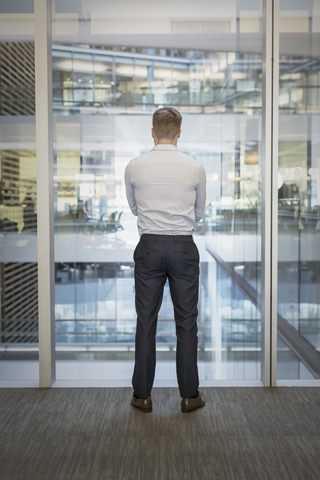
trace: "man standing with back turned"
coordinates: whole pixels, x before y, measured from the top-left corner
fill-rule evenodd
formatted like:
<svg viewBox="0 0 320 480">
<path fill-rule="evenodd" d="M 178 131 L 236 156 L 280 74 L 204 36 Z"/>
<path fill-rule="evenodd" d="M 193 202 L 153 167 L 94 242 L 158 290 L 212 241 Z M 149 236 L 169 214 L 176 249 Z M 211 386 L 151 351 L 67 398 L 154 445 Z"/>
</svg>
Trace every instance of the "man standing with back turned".
<svg viewBox="0 0 320 480">
<path fill-rule="evenodd" d="M 176 109 L 167 107 L 158 109 L 153 116 L 152 136 L 156 145 L 151 151 L 130 161 L 125 172 L 126 194 L 132 213 L 138 217 L 138 225 L 141 238 L 134 252 L 137 323 L 135 346 L 135 367 L 132 381 L 134 392 L 130 404 L 144 412 L 152 412 L 151 391 L 154 379 L 156 360 L 156 344 L 155 340 L 158 314 L 162 302 L 164 286 L 168 277 L 176 324 L 177 343 L 176 360 L 177 376 L 180 394 L 182 398 L 181 411 L 187 413 L 205 405 L 204 393 L 198 391 L 199 382 L 197 363 L 197 329 L 199 273 L 199 254 L 192 236 L 195 226 L 195 222 L 200 220 L 204 212 L 206 196 L 206 175 L 202 164 L 178 150 L 177 141 L 180 136 L 182 117 Z"/>
</svg>

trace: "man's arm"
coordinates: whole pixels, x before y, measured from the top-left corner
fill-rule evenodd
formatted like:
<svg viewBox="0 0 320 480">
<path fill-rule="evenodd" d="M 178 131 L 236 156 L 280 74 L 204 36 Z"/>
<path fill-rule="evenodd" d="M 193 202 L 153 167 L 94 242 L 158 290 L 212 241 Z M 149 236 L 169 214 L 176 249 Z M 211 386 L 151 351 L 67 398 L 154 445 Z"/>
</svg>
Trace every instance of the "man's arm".
<svg viewBox="0 0 320 480">
<path fill-rule="evenodd" d="M 199 179 L 198 184 L 196 188 L 196 193 L 195 214 L 195 220 L 198 221 L 201 219 L 204 213 L 206 198 L 206 174 L 204 168 L 202 164 L 200 164 L 199 169 Z"/>
<path fill-rule="evenodd" d="M 136 216 L 138 215 L 138 211 L 134 196 L 134 188 L 132 184 L 131 183 L 131 162 L 129 162 L 126 168 L 125 173 L 125 174 L 126 195 L 128 203 L 133 214 Z"/>
</svg>

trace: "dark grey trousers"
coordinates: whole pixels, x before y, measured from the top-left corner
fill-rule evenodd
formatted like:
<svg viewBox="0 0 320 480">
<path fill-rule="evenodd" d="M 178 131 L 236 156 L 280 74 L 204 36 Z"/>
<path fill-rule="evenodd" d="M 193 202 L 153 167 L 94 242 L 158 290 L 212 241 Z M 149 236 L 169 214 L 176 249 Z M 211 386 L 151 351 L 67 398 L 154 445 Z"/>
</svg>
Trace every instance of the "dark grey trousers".
<svg viewBox="0 0 320 480">
<path fill-rule="evenodd" d="M 192 236 L 151 235 L 143 234 L 134 252 L 137 325 L 135 344 L 135 365 L 132 382 L 135 394 L 139 397 L 146 399 L 151 393 L 155 374 L 156 358 L 156 344 L 155 340 L 158 314 L 162 302 L 164 286 L 168 277 L 175 318 L 177 340 L 176 361 L 177 377 L 181 398 L 188 398 L 197 394 L 199 383 L 197 363 L 197 346 L 198 342 L 197 329 L 199 274 L 199 254 Z"/>
</svg>

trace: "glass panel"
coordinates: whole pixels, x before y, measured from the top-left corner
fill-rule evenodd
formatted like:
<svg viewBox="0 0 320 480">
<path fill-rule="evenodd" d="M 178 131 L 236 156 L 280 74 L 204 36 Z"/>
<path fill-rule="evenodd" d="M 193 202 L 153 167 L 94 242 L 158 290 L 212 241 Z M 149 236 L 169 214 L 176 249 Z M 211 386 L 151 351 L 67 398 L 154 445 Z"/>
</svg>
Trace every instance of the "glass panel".
<svg viewBox="0 0 320 480">
<path fill-rule="evenodd" d="M 131 104 L 133 99 L 133 92 L 134 88 L 133 79 L 134 73 L 133 58 L 122 58 L 116 57 L 115 74 L 116 83 L 115 84 L 115 104 L 121 106 L 127 106 Z"/>
<path fill-rule="evenodd" d="M 109 56 L 99 55 L 95 56 L 94 73 L 94 97 L 95 105 L 98 106 L 108 107 L 113 101 L 115 88 L 115 85 L 113 73 L 113 57 Z"/>
<path fill-rule="evenodd" d="M 91 106 L 93 102 L 94 98 L 94 67 L 95 67 L 92 55 L 86 55 L 75 53 L 73 54 L 72 71 L 73 74 L 72 79 L 72 84 L 74 100 L 75 105 L 84 106 Z"/>
<path fill-rule="evenodd" d="M 142 111 L 152 111 L 152 105 L 147 107 L 147 103 L 153 103 L 151 86 L 149 78 L 150 78 L 150 71 L 152 74 L 153 68 L 153 59 L 144 59 L 138 58 L 135 59 L 134 80 L 134 99 L 135 109 L 142 109 Z"/>
<path fill-rule="evenodd" d="M 35 77 L 33 19 L 33 5 L 26 5 L 22 2 L 15 2 L 12 12 L 9 3 L 0 7 L 0 184 L 0 269 L 1 301 L 0 324 L 0 381 L 8 385 L 20 385 L 37 386 L 39 381 L 37 258 L 37 191 L 35 133 Z"/>
<path fill-rule="evenodd" d="M 223 380 L 260 380 L 261 321 L 259 308 L 260 280 L 260 230 L 262 41 L 261 22 L 262 1 L 255 2 L 256 10 L 247 11 L 246 2 L 232 1 L 227 4 L 202 2 L 187 10 L 181 1 L 162 3 L 161 10 L 169 13 L 153 22 L 160 7 L 141 1 L 138 9 L 124 0 L 116 3 L 98 1 L 91 7 L 89 24 L 87 10 L 81 13 L 82 2 L 65 2 L 62 11 L 56 4 L 53 55 L 56 66 L 66 54 L 72 59 L 71 88 L 68 99 L 72 98 L 72 108 L 55 109 L 54 132 L 56 140 L 55 163 L 55 224 L 57 379 L 79 378 L 122 379 L 130 384 L 134 355 L 134 340 L 136 316 L 134 305 L 133 250 L 139 238 L 136 219 L 130 212 L 125 196 L 124 169 L 131 159 L 149 151 L 153 146 L 150 130 L 153 112 L 161 105 L 175 105 L 183 114 L 182 133 L 178 148 L 203 163 L 207 174 L 207 201 L 204 219 L 197 224 L 194 236 L 201 256 L 201 281 L 199 311 L 199 368 L 202 381 Z M 157 379 L 173 380 L 176 340 L 172 304 L 167 284 L 159 317 L 157 339 Z M 98 370 L 94 360 L 117 363 L 103 363 L 103 369 Z M 90 79 L 94 87 L 94 99 L 84 96 L 91 94 Z M 79 13 L 70 18 L 76 4 Z M 75 375 L 74 360 L 80 361 Z"/>
<path fill-rule="evenodd" d="M 72 57 L 71 52 L 67 52 L 59 51 L 53 58 L 52 66 L 53 70 L 52 74 L 53 92 L 53 107 L 56 111 L 58 109 L 63 112 L 64 108 L 70 107 L 72 108 L 74 100 L 73 89 Z"/>
<path fill-rule="evenodd" d="M 319 378 L 320 364 L 320 355 L 314 356 L 315 351 L 320 351 L 320 209 L 320 151 L 319 147 L 320 131 L 320 104 L 319 29 L 319 15 L 320 1 L 310 2 L 296 1 L 294 10 L 288 10 L 285 5 L 280 4 L 280 64 L 279 95 L 279 178 L 278 222 L 279 230 L 278 311 L 278 330 L 281 340 L 278 345 L 278 379 L 291 379 Z M 318 375 L 314 367 L 318 361 Z"/>
<path fill-rule="evenodd" d="M 171 104 L 173 99 L 173 94 L 172 90 L 174 86 L 173 83 L 173 66 L 171 63 L 162 61 L 154 61 L 153 79 L 151 84 L 153 92 L 154 99 L 154 103 L 163 106 Z"/>
<path fill-rule="evenodd" d="M 174 63 L 173 80 L 173 86 L 172 91 L 173 95 L 172 104 L 177 105 L 190 104 L 189 97 L 189 67 L 188 62 L 182 64 L 178 63 Z"/>
</svg>

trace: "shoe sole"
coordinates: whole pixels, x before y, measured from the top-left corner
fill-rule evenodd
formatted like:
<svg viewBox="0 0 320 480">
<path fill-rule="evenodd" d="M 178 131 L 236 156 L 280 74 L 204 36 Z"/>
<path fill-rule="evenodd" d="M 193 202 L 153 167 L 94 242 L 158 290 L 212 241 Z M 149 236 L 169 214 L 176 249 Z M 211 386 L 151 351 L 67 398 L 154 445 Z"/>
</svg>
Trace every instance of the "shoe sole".
<svg viewBox="0 0 320 480">
<path fill-rule="evenodd" d="M 152 408 L 144 409 L 142 409 L 134 405 L 130 405 L 135 408 L 141 412 L 144 413 L 148 413 L 152 412 Z"/>
<path fill-rule="evenodd" d="M 184 413 L 189 413 L 193 412 L 198 409 L 201 408 L 205 407 L 204 406 L 203 404 L 203 406 L 199 406 L 192 409 L 181 409 L 181 412 Z"/>
</svg>

